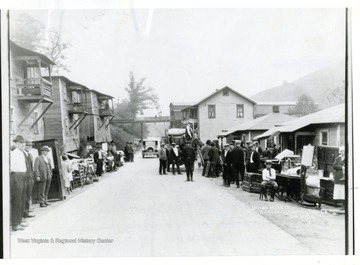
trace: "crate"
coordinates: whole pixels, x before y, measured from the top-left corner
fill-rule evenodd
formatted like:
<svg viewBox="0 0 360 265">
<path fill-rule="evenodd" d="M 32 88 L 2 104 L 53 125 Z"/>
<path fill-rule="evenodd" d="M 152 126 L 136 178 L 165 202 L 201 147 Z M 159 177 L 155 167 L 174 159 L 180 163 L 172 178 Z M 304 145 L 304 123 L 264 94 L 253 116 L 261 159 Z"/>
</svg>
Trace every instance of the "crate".
<svg viewBox="0 0 360 265">
<path fill-rule="evenodd" d="M 262 176 L 261 174 L 257 173 L 247 173 L 249 172 L 245 173 L 245 174 L 243 183 L 242 188 L 244 191 L 256 193 L 260 193 L 261 188 Z"/>
</svg>

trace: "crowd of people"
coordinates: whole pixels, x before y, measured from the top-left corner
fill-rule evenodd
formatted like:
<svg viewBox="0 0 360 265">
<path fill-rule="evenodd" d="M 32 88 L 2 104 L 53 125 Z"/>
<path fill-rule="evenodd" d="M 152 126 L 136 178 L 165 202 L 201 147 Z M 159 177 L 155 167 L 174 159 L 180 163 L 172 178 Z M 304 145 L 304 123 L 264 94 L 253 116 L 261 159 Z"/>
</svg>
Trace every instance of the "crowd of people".
<svg viewBox="0 0 360 265">
<path fill-rule="evenodd" d="M 48 156 L 48 153 L 51 149 L 47 146 L 41 146 L 41 154 L 34 159 L 30 151 L 33 145 L 31 141 L 25 139 L 19 134 L 13 141 L 15 145 L 10 155 L 10 212 L 11 226 L 13 231 L 24 230 L 24 228 L 28 226 L 26 219 L 34 217 L 31 207 L 31 200 L 34 183 L 37 182 L 39 190 L 39 201 L 40 207 L 49 207 L 48 197 L 52 176 L 52 165 L 51 157 Z"/>
</svg>

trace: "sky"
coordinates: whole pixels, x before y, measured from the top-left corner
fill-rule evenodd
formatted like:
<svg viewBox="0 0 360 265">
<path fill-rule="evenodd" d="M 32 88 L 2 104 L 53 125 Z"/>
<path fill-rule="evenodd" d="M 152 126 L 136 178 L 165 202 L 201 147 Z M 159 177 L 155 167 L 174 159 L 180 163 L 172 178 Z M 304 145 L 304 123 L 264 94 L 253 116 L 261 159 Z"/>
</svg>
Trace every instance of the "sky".
<svg viewBox="0 0 360 265">
<path fill-rule="evenodd" d="M 263 9 L 259 8 L 248 9 L 242 8 L 218 9 L 148 9 L 142 9 L 52 10 L 22 10 L 12 12 L 26 12 L 46 25 L 54 28 L 61 32 L 64 38 L 71 41 L 72 45 L 66 52 L 66 61 L 71 67 L 71 73 L 63 72 L 69 79 L 106 94 L 114 96 L 115 101 L 125 99 L 127 95 L 124 89 L 129 81 L 129 72 L 132 71 L 137 79 L 146 78 L 145 85 L 152 87 L 158 95 L 162 115 L 169 115 L 169 103 L 174 102 L 197 102 L 216 90 L 228 86 L 249 98 L 262 90 L 282 85 L 284 81 L 291 82 L 305 75 L 343 60 L 345 52 L 345 10 L 341 8 L 326 9 L 322 8 Z M 156 111 L 147 111 L 145 115 L 155 115 Z"/>
</svg>

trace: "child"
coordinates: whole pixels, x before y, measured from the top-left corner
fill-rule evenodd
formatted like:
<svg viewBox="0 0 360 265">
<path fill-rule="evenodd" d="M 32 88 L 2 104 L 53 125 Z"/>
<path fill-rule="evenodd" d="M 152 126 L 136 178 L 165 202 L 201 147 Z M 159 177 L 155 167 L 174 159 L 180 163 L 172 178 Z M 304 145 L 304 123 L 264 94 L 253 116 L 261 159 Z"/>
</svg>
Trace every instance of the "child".
<svg viewBox="0 0 360 265">
<path fill-rule="evenodd" d="M 197 154 L 196 159 L 198 166 L 198 168 L 201 168 L 201 163 L 202 165 L 201 159 L 199 154 Z"/>
</svg>

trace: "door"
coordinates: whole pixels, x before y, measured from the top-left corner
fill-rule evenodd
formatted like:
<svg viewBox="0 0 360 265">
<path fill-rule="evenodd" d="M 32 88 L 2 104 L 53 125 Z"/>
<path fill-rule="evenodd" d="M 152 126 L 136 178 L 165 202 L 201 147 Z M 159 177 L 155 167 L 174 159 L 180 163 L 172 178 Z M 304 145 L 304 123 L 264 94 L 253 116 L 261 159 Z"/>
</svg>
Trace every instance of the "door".
<svg viewBox="0 0 360 265">
<path fill-rule="evenodd" d="M 59 148 L 57 140 L 53 139 L 49 140 L 33 141 L 33 148 L 37 150 L 39 156 L 41 153 L 41 148 L 46 145 L 52 150 L 49 152 L 49 156 L 50 156 L 53 162 L 52 167 L 52 172 L 53 174 L 50 187 L 48 198 L 50 200 L 63 200 L 64 195 L 63 191 L 64 185 L 61 165 Z M 39 198 L 38 190 L 38 184 L 39 183 L 35 182 L 33 190 L 32 198 L 34 203 L 38 202 Z M 34 157 L 34 161 L 35 159 L 37 157 Z"/>
</svg>

